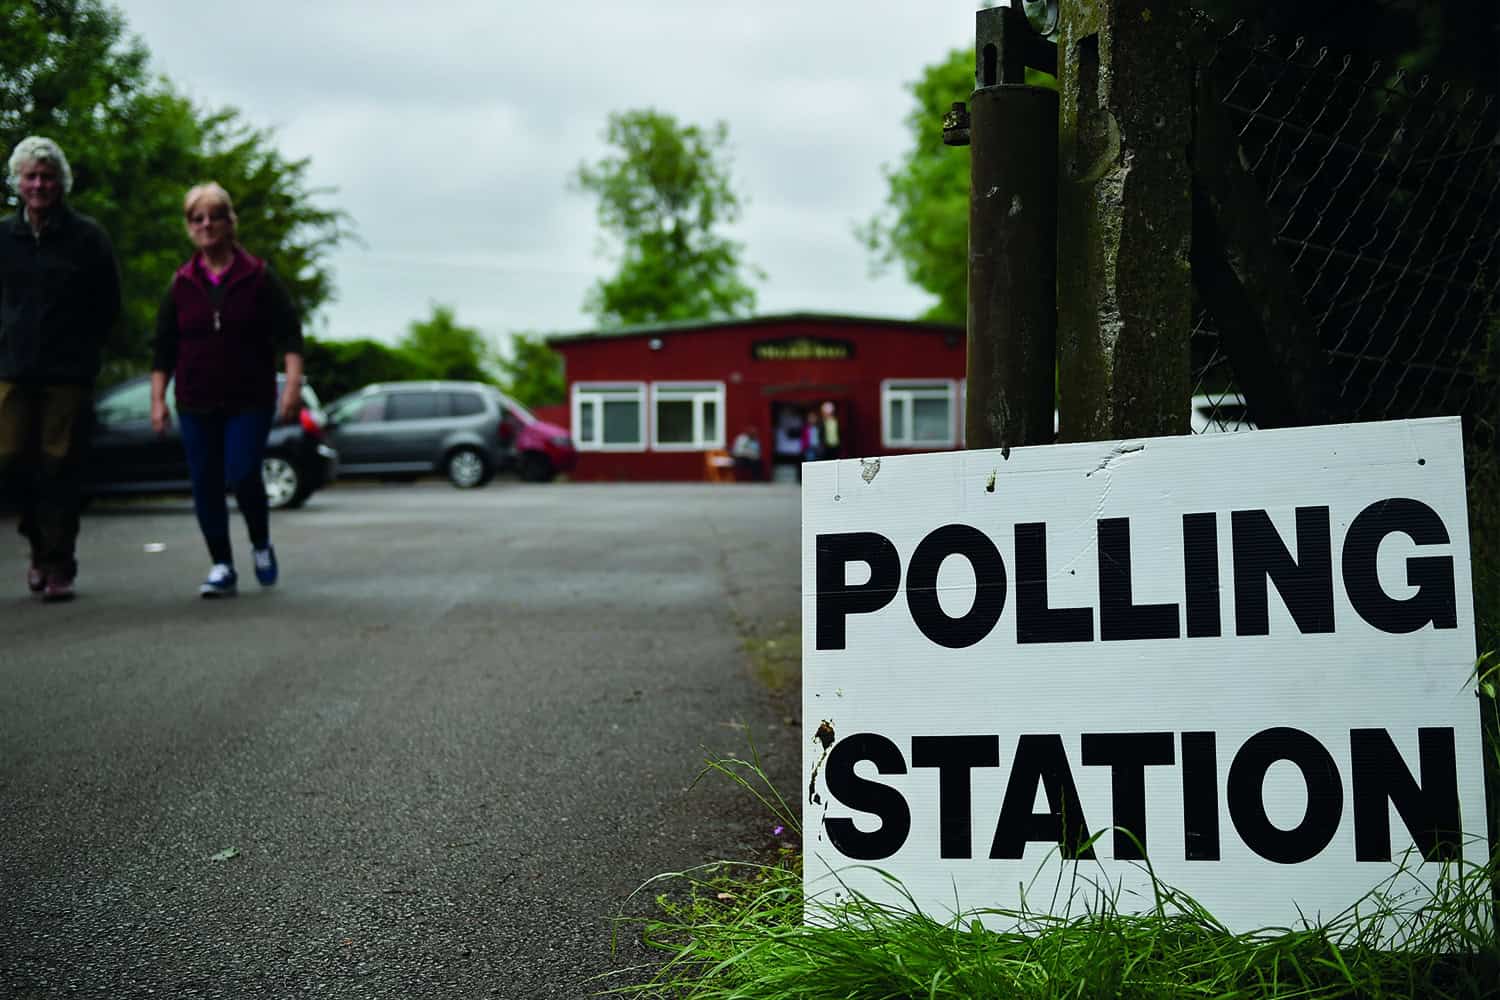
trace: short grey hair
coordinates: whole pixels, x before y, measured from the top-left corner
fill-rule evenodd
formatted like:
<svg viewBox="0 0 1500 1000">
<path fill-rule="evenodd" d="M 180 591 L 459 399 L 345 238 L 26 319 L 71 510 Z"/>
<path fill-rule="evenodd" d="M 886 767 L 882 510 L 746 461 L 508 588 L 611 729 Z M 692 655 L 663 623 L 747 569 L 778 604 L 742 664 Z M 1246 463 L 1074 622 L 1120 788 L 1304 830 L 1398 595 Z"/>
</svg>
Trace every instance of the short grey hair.
<svg viewBox="0 0 1500 1000">
<path fill-rule="evenodd" d="M 16 145 L 9 159 L 8 166 L 8 178 L 12 187 L 18 189 L 20 176 L 23 168 L 26 164 L 39 161 L 53 164 L 58 170 L 64 193 L 70 193 L 73 185 L 73 177 L 70 165 L 60 146 L 53 140 L 40 136 L 29 136 Z"/>
</svg>

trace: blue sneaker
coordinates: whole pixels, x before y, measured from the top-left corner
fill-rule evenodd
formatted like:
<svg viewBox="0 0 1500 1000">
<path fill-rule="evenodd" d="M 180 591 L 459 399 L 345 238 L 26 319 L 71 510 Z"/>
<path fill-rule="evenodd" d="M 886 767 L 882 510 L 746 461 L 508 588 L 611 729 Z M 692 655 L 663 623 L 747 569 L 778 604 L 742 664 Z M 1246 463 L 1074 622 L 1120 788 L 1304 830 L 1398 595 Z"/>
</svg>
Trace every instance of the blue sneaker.
<svg viewBox="0 0 1500 1000">
<path fill-rule="evenodd" d="M 224 563 L 217 563 L 211 569 L 206 579 L 200 587 L 200 597 L 209 598 L 234 597 L 237 592 L 237 575 L 232 566 Z"/>
<path fill-rule="evenodd" d="M 253 549 L 254 570 L 257 581 L 263 586 L 268 587 L 273 585 L 277 582 L 278 574 L 278 566 L 273 546 L 269 545 L 262 549 Z"/>
</svg>

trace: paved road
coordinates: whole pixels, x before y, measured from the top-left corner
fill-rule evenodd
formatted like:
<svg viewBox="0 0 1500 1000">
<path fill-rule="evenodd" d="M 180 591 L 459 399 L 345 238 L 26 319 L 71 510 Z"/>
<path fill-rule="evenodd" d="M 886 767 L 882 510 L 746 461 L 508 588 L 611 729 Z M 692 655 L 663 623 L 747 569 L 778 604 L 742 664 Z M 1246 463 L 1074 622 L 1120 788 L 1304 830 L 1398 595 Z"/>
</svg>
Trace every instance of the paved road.
<svg viewBox="0 0 1500 1000">
<path fill-rule="evenodd" d="M 707 748 L 743 753 L 747 724 L 776 771 L 796 785 L 798 732 L 752 679 L 732 620 L 768 621 L 797 614 L 797 492 L 781 486 L 499 484 L 465 493 L 437 483 L 337 487 L 272 520 L 284 571 L 282 586 L 215 603 L 195 597 L 206 564 L 187 503 L 173 500 L 97 506 L 85 520 L 79 600 L 47 607 L 25 597 L 21 561 L 6 559 L 0 583 L 0 995 L 24 997 L 585 997 L 590 976 L 644 960 L 632 936 L 611 953 L 611 919 L 647 877 L 719 857 L 745 857 L 770 842 L 769 821 L 743 793 L 717 781 L 687 791 Z"/>
</svg>

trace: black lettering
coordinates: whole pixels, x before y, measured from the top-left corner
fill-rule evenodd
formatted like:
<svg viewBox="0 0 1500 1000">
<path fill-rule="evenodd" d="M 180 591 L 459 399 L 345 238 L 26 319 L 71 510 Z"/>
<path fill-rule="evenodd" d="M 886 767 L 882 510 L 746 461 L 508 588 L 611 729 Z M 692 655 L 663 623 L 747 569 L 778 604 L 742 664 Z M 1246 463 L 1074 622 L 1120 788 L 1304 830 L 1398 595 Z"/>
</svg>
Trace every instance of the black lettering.
<svg viewBox="0 0 1500 1000">
<path fill-rule="evenodd" d="M 1267 860 L 1284 864 L 1302 863 L 1319 854 L 1335 837 L 1343 808 L 1343 786 L 1332 756 L 1311 734 L 1290 727 L 1277 727 L 1255 734 L 1242 746 L 1229 767 L 1226 796 L 1231 820 L 1248 848 Z M 1284 759 L 1298 766 L 1307 787 L 1307 807 L 1302 821 L 1291 830 L 1282 830 L 1271 823 L 1264 806 L 1263 793 L 1264 778 L 1271 765 Z"/>
<path fill-rule="evenodd" d="M 885 536 L 870 531 L 819 535 L 816 541 L 816 649 L 821 650 L 846 649 L 846 615 L 877 612 L 892 601 L 900 584 L 900 559 L 895 547 Z M 865 562 L 872 570 L 867 583 L 853 586 L 846 585 L 846 565 L 851 562 Z"/>
<path fill-rule="evenodd" d="M 898 747 L 886 737 L 871 733 L 858 733 L 840 740 L 829 753 L 825 768 L 825 778 L 830 795 L 849 808 L 878 816 L 882 822 L 879 829 L 869 832 L 859 831 L 851 818 L 825 817 L 824 826 L 831 842 L 845 856 L 859 860 L 882 860 L 895 854 L 904 844 L 911 827 L 910 807 L 899 791 L 889 786 L 862 778 L 855 773 L 855 765 L 861 761 L 871 761 L 880 774 L 906 774 L 906 765 Z"/>
<path fill-rule="evenodd" d="M 1212 513 L 1183 514 L 1186 634 L 1189 638 L 1221 636 L 1220 582 L 1219 571 L 1216 515 Z"/>
<path fill-rule="evenodd" d="M 1017 643 L 1089 642 L 1093 640 L 1093 614 L 1091 608 L 1083 607 L 1053 609 L 1048 607 L 1048 583 L 1045 527 L 1043 523 L 1015 524 L 1014 533 L 1015 543 L 1017 606 Z"/>
<path fill-rule="evenodd" d="M 1133 604 L 1132 562 L 1129 518 L 1103 518 L 1097 522 L 1097 546 L 1100 634 L 1101 640 L 1176 639 L 1180 634 L 1178 606 L 1174 604 Z"/>
<path fill-rule="evenodd" d="M 1181 733 L 1184 818 L 1185 861 L 1220 861 L 1219 814 L 1215 733 L 1208 731 Z"/>
<path fill-rule="evenodd" d="M 993 859 L 1023 857 L 1025 845 L 1033 841 L 1058 844 L 1063 858 L 1069 860 L 1093 860 L 1095 856 L 1078 795 L 1060 736 L 1055 734 L 1034 734 L 1020 736 L 989 857 Z M 1038 781 L 1043 785 L 1050 811 L 1038 814 L 1032 812 Z"/>
<path fill-rule="evenodd" d="M 912 767 L 935 767 L 939 769 L 940 856 L 944 858 L 971 858 L 972 800 L 971 770 L 975 767 L 999 767 L 999 736 L 977 736 L 912 737 Z"/>
<path fill-rule="evenodd" d="M 993 628 L 1003 611 L 1007 590 L 1006 570 L 1001 555 L 991 540 L 975 527 L 961 524 L 950 524 L 934 530 L 923 539 L 910 559 L 907 576 L 907 601 L 913 620 L 924 635 L 934 642 L 948 648 L 966 648 L 982 640 Z M 976 579 L 974 599 L 969 611 L 960 618 L 950 618 L 938 600 L 937 576 L 943 561 L 951 555 L 961 555 L 969 561 Z"/>
<path fill-rule="evenodd" d="M 1175 762 L 1173 734 L 1169 732 L 1142 733 L 1082 734 L 1082 763 L 1086 766 L 1111 766 L 1114 857 L 1119 860 L 1140 860 L 1146 858 L 1147 836 L 1145 768 L 1151 765 L 1169 765 Z"/>
<path fill-rule="evenodd" d="M 1388 535 L 1398 532 L 1406 534 L 1418 545 L 1449 544 L 1450 538 L 1442 519 L 1430 507 L 1414 499 L 1392 498 L 1370 505 L 1354 519 L 1345 538 L 1342 562 L 1345 587 L 1354 610 L 1370 625 L 1387 633 L 1400 634 L 1415 632 L 1430 623 L 1437 629 L 1452 629 L 1458 627 L 1454 564 L 1452 556 L 1421 556 L 1407 559 L 1407 583 L 1418 591 L 1405 601 L 1392 598 L 1380 587 L 1376 568 L 1379 545 Z"/>
<path fill-rule="evenodd" d="M 1334 632 L 1334 614 L 1331 545 L 1328 507 L 1297 507 L 1296 512 L 1297 556 L 1293 559 L 1265 510 L 1232 511 L 1232 547 L 1234 564 L 1236 635 L 1269 635 L 1268 581 L 1273 583 L 1302 634 Z"/>
<path fill-rule="evenodd" d="M 1350 738 L 1352 768 L 1351 784 L 1357 861 L 1390 861 L 1392 857 L 1388 801 L 1393 804 L 1425 861 L 1457 861 L 1461 855 L 1461 827 L 1454 729 L 1450 728 L 1419 728 L 1418 733 L 1420 784 L 1412 776 L 1386 729 L 1351 729 Z"/>
</svg>

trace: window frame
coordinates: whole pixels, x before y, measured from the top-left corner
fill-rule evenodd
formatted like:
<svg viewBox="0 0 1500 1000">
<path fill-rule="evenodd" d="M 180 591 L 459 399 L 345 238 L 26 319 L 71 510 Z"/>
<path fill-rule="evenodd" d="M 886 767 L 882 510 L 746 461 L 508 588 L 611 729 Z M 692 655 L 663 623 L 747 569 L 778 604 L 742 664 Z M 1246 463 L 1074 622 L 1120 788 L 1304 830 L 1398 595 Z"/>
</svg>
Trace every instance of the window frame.
<svg viewBox="0 0 1500 1000">
<path fill-rule="evenodd" d="M 725 382 L 712 380 L 672 380 L 651 383 L 651 450 L 666 452 L 698 452 L 725 449 Z M 659 404 L 663 402 L 690 402 L 692 409 L 693 440 L 689 442 L 664 442 L 660 440 Z M 705 426 L 704 405 L 709 402 L 714 403 L 714 419 L 712 428 Z"/>
<path fill-rule="evenodd" d="M 570 387 L 570 418 L 573 441 L 576 451 L 615 452 L 645 452 L 648 446 L 647 415 L 647 383 L 631 381 L 592 381 L 573 383 Z M 609 444 L 603 441 L 604 425 L 604 400 L 609 397 L 622 398 L 631 394 L 638 406 L 638 442 Z M 595 404 L 593 440 L 585 440 L 583 429 L 582 407 L 585 397 Z"/>
<path fill-rule="evenodd" d="M 929 449 L 952 449 L 958 446 L 959 437 L 957 429 L 958 383 L 952 379 L 914 378 L 883 379 L 880 386 L 881 438 L 883 447 L 906 450 Z M 946 435 L 943 439 L 917 440 L 913 438 L 916 400 L 937 398 L 939 392 L 948 404 L 948 417 Z M 897 397 L 905 403 L 904 428 L 891 428 L 890 402 Z"/>
</svg>

